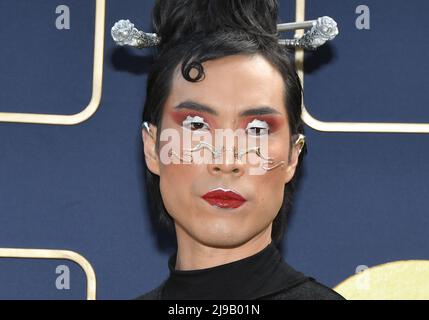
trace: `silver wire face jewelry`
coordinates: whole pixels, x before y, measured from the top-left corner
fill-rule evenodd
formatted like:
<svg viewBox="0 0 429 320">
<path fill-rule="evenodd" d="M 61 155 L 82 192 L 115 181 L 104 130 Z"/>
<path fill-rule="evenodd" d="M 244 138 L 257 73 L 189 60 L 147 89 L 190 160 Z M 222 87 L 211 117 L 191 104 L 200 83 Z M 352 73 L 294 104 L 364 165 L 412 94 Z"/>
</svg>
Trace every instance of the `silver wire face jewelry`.
<svg viewBox="0 0 429 320">
<path fill-rule="evenodd" d="M 190 149 L 183 149 L 184 155 L 190 157 L 186 160 L 171 149 L 168 152 L 168 156 L 171 157 L 173 156 L 185 163 L 194 163 L 194 159 L 191 153 L 206 149 L 210 151 L 214 159 L 221 157 L 223 152 L 228 151 L 234 151 L 234 160 L 242 161 L 242 157 L 247 154 L 253 152 L 258 156 L 264 161 L 261 167 L 262 168 L 267 171 L 273 170 L 279 167 L 283 167 L 285 165 L 285 161 L 283 160 L 277 162 L 272 158 L 264 156 L 261 152 L 260 147 L 252 147 L 245 150 L 238 151 L 236 147 L 232 149 L 226 149 L 225 147 L 217 148 L 211 144 L 204 142 L 199 142 L 196 146 Z M 305 143 L 305 135 L 301 134 L 297 134 L 297 138 L 294 145 L 300 145 L 299 153 L 301 152 L 303 147 Z M 141 126 L 145 128 L 149 135 L 153 138 L 148 122 L 144 121 Z"/>
<path fill-rule="evenodd" d="M 177 153 L 170 149 L 168 152 L 169 157 L 174 156 L 185 163 L 194 163 L 194 159 L 191 153 L 206 149 L 211 152 L 214 159 L 221 157 L 223 152 L 228 151 L 234 151 L 234 159 L 237 160 L 242 161 L 242 157 L 247 154 L 253 152 L 257 154 L 260 158 L 264 160 L 261 168 L 267 171 L 270 171 L 274 169 L 284 165 L 286 161 L 280 161 L 276 163 L 273 158 L 269 158 L 264 156 L 261 152 L 260 147 L 253 147 L 243 151 L 238 151 L 236 147 L 232 149 L 228 149 L 224 147 L 220 148 L 216 148 L 212 145 L 208 143 L 204 142 L 199 142 L 194 148 L 188 149 L 183 149 L 184 155 L 190 157 L 189 159 L 185 159 L 177 154 Z M 272 166 L 266 166 L 270 164 Z"/>
<path fill-rule="evenodd" d="M 279 44 L 289 48 L 300 48 L 310 50 L 314 50 L 328 41 L 332 40 L 339 34 L 339 30 L 336 21 L 330 17 L 324 16 L 314 20 L 300 22 L 286 23 L 277 25 L 277 31 L 280 32 L 295 30 L 300 29 L 310 28 L 301 38 L 293 39 L 278 39 Z M 152 47 L 159 45 L 162 40 L 156 33 L 148 33 L 138 30 L 130 20 L 118 20 L 111 29 L 111 36 L 116 43 L 121 46 L 127 45 L 141 49 Z"/>
</svg>

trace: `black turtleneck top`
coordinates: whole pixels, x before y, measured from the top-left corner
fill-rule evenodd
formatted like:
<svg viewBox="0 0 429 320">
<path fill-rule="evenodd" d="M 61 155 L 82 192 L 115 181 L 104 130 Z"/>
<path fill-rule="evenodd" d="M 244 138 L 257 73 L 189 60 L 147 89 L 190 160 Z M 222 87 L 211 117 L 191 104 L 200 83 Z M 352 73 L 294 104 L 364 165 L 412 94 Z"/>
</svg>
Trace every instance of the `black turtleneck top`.
<svg viewBox="0 0 429 320">
<path fill-rule="evenodd" d="M 136 299 L 141 300 L 208 300 L 255 300 L 259 299 L 282 300 L 310 299 L 315 300 L 340 300 L 344 298 L 333 290 L 319 283 L 315 279 L 295 270 L 284 261 L 279 251 L 272 242 L 259 252 L 246 258 L 218 266 L 202 269 L 181 271 L 175 269 L 177 252 L 170 256 L 168 263 L 170 275 L 160 286 Z"/>
</svg>

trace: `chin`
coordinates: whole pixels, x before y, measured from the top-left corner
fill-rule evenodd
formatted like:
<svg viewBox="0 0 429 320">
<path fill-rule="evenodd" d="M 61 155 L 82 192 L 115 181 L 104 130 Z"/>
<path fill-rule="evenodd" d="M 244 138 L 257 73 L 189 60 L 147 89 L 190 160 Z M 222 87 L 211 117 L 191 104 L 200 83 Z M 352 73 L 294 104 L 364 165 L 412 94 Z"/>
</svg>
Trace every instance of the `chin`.
<svg viewBox="0 0 429 320">
<path fill-rule="evenodd" d="M 208 228 L 210 229 L 200 230 L 194 233 L 193 237 L 199 242 L 206 246 L 220 248 L 232 248 L 240 246 L 244 244 L 253 238 L 254 233 L 246 231 L 242 229 L 238 233 L 236 228 L 232 228 L 225 230 L 224 227 L 221 231 L 217 228 Z"/>
<path fill-rule="evenodd" d="M 240 239 L 232 238 L 228 238 L 212 237 L 214 238 L 208 237 L 203 238 L 205 239 L 199 239 L 199 242 L 205 245 L 206 246 L 214 248 L 235 248 L 240 246 L 247 242 L 250 239 L 244 241 Z"/>
</svg>

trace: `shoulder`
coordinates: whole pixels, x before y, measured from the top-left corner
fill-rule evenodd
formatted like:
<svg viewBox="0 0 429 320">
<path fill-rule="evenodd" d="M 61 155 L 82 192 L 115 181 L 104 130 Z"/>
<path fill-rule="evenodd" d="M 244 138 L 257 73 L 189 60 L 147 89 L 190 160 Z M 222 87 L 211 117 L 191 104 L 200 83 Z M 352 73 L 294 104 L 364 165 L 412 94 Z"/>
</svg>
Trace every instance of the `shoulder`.
<svg viewBox="0 0 429 320">
<path fill-rule="evenodd" d="M 312 277 L 308 277 L 307 281 L 305 281 L 295 286 L 276 293 L 270 296 L 264 299 L 277 300 L 346 300 L 341 295 L 332 289 L 318 282 Z"/>
<path fill-rule="evenodd" d="M 133 300 L 161 300 L 161 298 L 162 290 L 164 286 L 164 281 L 162 284 L 148 292 L 137 297 Z"/>
</svg>

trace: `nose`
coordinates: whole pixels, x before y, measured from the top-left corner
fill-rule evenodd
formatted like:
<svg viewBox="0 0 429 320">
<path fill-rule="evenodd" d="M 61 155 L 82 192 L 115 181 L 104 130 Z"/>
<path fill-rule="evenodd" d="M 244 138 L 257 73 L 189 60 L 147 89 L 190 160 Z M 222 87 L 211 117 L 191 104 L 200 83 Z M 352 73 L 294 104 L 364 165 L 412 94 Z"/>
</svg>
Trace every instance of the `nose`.
<svg viewBox="0 0 429 320">
<path fill-rule="evenodd" d="M 210 174 L 214 175 L 231 174 L 237 177 L 242 176 L 245 171 L 245 164 L 242 163 L 238 156 L 237 149 L 223 149 L 223 151 L 219 157 L 213 157 L 212 163 L 207 164 L 207 168 Z"/>
</svg>

